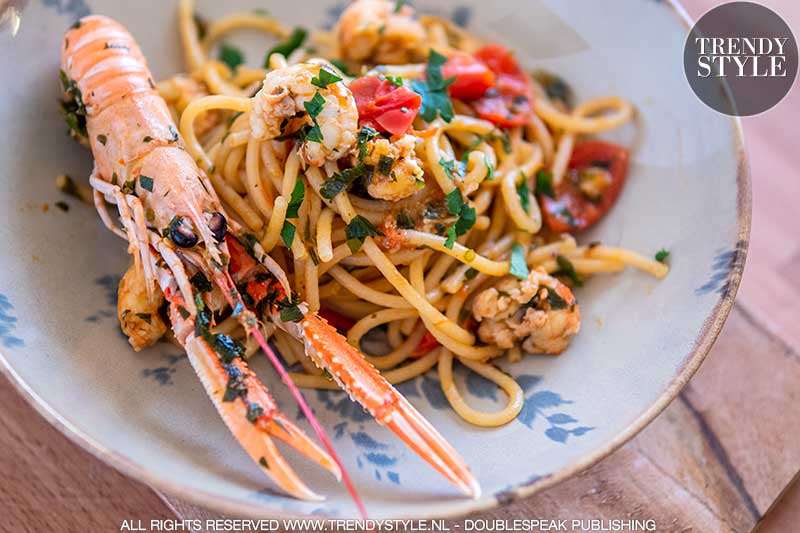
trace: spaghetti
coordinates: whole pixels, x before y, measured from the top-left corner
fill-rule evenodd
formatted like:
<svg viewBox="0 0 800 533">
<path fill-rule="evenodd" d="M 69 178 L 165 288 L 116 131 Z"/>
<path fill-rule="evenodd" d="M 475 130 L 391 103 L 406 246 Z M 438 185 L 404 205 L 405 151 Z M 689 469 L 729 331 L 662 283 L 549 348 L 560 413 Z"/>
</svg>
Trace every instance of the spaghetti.
<svg viewBox="0 0 800 533">
<path fill-rule="evenodd" d="M 522 388 L 492 362 L 505 355 L 513 363 L 525 352 L 559 353 L 577 330 L 579 319 L 571 288 L 593 273 L 619 272 L 629 265 L 660 278 L 667 274 L 667 265 L 628 250 L 596 244 L 579 245 L 571 234 L 591 225 L 611 207 L 624 180 L 627 153 L 623 148 L 583 138 L 621 126 L 635 113 L 631 103 L 617 96 L 595 98 L 571 108 L 561 79 L 524 74 L 508 51 L 498 45 L 485 45 L 464 30 L 434 16 L 416 18 L 411 7 L 382 0 L 359 0 L 347 8 L 334 32 L 312 32 L 306 45 L 300 37 L 305 34 L 261 13 L 236 13 L 212 22 L 201 33 L 190 0 L 180 0 L 179 19 L 187 72 L 156 84 L 179 125 L 188 151 L 206 173 L 228 213 L 246 228 L 276 264 L 290 272 L 288 282 L 313 311 L 319 309 L 357 347 L 375 327 L 386 327 L 390 352 L 366 357 L 392 384 L 409 380 L 437 366 L 442 388 L 453 409 L 467 421 L 480 426 L 499 426 L 517 417 L 523 402 Z M 254 128 L 268 111 L 258 100 L 267 97 L 267 81 L 307 69 L 314 74 L 302 112 L 280 124 L 282 135 L 265 134 Z M 264 31 L 283 43 L 266 60 L 267 69 L 213 60 L 213 51 L 229 34 L 245 29 Z M 453 380 L 454 360 L 496 384 L 509 398 L 498 412 L 481 412 L 467 403 Z M 336 389 L 336 384 L 314 367 L 298 341 L 277 330 L 273 338 L 285 359 L 303 369 L 291 375 L 297 386 Z M 348 128 L 346 108 L 339 109 L 331 124 L 323 124 L 324 109 L 313 108 L 318 95 L 330 110 L 341 84 L 358 105 L 358 123 Z M 353 135 L 346 154 L 327 153 L 310 163 L 331 137 Z M 421 93 L 422 109 L 401 106 L 381 115 L 380 98 L 419 102 Z M 544 329 L 563 326 L 551 339 L 533 321 L 550 321 Z M 386 118 L 413 114 L 405 129 Z"/>
</svg>

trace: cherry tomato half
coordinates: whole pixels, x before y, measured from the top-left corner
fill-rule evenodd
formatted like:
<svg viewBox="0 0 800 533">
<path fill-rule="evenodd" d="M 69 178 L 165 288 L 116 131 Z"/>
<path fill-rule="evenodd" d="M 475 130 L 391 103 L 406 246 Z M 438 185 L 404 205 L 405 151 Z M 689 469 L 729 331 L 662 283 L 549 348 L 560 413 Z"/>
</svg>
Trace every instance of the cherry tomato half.
<svg viewBox="0 0 800 533">
<path fill-rule="evenodd" d="M 448 91 L 451 97 L 467 101 L 474 100 L 482 97 L 495 84 L 495 76 L 490 68 L 470 54 L 454 50 L 450 55 L 447 61 L 442 67 L 442 75 L 443 79 L 455 78 L 452 84 L 448 86 Z"/>
<path fill-rule="evenodd" d="M 475 102 L 475 109 L 480 117 L 502 127 L 511 127 L 524 124 L 532 113 L 533 95 L 528 77 L 520 67 L 512 53 L 506 48 L 498 44 L 489 44 L 478 50 L 475 57 L 486 65 L 495 75 L 495 85 L 485 96 Z"/>
<path fill-rule="evenodd" d="M 578 144 L 573 151 L 567 173 L 554 191 L 556 198 L 540 195 L 544 221 L 552 231 L 559 233 L 586 229 L 594 224 L 607 213 L 618 198 L 626 178 L 629 154 L 627 148 L 608 142 L 592 140 Z"/>
<path fill-rule="evenodd" d="M 420 95 L 402 86 L 396 86 L 389 81 L 375 76 L 368 76 L 354 80 L 349 87 L 355 98 L 361 123 L 372 127 L 379 131 L 388 132 L 394 135 L 402 135 L 408 131 L 421 106 L 421 99 Z"/>
</svg>

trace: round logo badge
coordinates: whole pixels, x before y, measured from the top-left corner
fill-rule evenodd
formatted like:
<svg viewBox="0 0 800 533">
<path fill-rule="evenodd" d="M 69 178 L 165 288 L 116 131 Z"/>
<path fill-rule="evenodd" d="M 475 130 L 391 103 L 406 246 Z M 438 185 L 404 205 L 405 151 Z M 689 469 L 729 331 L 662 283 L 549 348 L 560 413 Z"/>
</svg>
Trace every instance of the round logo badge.
<svg viewBox="0 0 800 533">
<path fill-rule="evenodd" d="M 712 9 L 702 16 L 691 30 L 685 42 L 683 59 L 686 77 L 694 93 L 707 105 L 718 112 L 733 116 L 752 116 L 771 109 L 787 95 L 795 80 L 798 68 L 798 47 L 797 42 L 789 26 L 778 14 L 764 6 L 750 2 L 731 2 Z"/>
</svg>

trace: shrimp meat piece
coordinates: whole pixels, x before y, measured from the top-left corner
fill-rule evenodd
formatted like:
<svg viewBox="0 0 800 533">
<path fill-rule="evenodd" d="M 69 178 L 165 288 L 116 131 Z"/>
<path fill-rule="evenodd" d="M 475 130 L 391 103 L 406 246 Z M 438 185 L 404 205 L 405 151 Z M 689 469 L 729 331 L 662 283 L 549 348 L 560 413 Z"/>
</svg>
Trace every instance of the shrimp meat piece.
<svg viewBox="0 0 800 533">
<path fill-rule="evenodd" d="M 482 341 L 507 349 L 522 341 L 523 350 L 533 353 L 560 354 L 580 329 L 580 309 L 574 296 L 568 287 L 540 268 L 531 271 L 527 279 L 521 280 L 511 277 L 504 278 L 491 287 L 479 293 L 472 304 L 472 314 L 480 323 L 478 334 Z"/>
<path fill-rule="evenodd" d="M 270 71 L 265 77 L 262 87 L 255 96 L 254 109 L 250 116 L 251 131 L 254 137 L 262 140 L 283 137 L 300 132 L 304 134 L 300 147 L 300 155 L 307 164 L 320 167 L 327 161 L 335 161 L 350 154 L 356 146 L 358 130 L 358 112 L 354 96 L 341 80 L 323 87 L 313 84 L 312 80 L 319 75 L 324 66 L 319 64 L 302 63 Z"/>
<path fill-rule="evenodd" d="M 343 59 L 361 63 L 384 64 L 403 64 L 417 61 L 422 58 L 426 50 L 425 40 L 426 36 L 424 28 L 415 18 L 415 10 L 409 5 L 387 0 L 357 0 L 349 5 L 341 15 L 336 28 L 340 55 Z"/>
</svg>

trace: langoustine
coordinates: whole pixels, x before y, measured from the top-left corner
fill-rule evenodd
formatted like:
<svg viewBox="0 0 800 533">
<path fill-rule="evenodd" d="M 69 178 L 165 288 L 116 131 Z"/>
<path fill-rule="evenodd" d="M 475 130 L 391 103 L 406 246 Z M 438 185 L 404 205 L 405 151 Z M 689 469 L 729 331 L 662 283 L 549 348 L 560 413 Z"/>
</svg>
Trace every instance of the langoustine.
<svg viewBox="0 0 800 533">
<path fill-rule="evenodd" d="M 86 119 L 86 131 L 95 159 L 95 168 L 90 179 L 98 212 L 107 227 L 128 241 L 136 273 L 143 277 L 148 299 L 156 303 L 161 292 L 167 303 L 169 321 L 177 341 L 185 348 L 191 362 L 223 420 L 249 455 L 279 486 L 293 496 L 306 499 L 320 498 L 301 481 L 278 451 L 271 438 L 282 440 L 337 476 L 342 476 L 354 494 L 332 448 L 297 390 L 264 339 L 263 330 L 267 320 L 303 342 L 311 359 L 384 425 L 388 427 L 464 493 L 478 497 L 478 482 L 452 447 L 344 338 L 291 292 L 285 273 L 259 246 L 243 242 L 240 226 L 227 216 L 207 177 L 187 152 L 163 99 L 159 96 L 143 56 L 133 38 L 121 25 L 106 17 L 92 16 L 81 19 L 66 35 L 62 55 L 62 80 L 66 93 Z M 297 399 L 328 452 L 322 449 L 281 413 L 266 388 L 247 366 L 241 345 L 226 335 L 211 333 L 216 316 L 228 309 L 258 342 Z M 208 292 L 195 288 L 189 279 L 199 275 L 210 281 Z M 122 227 L 114 223 L 107 204 L 116 205 Z"/>
</svg>

